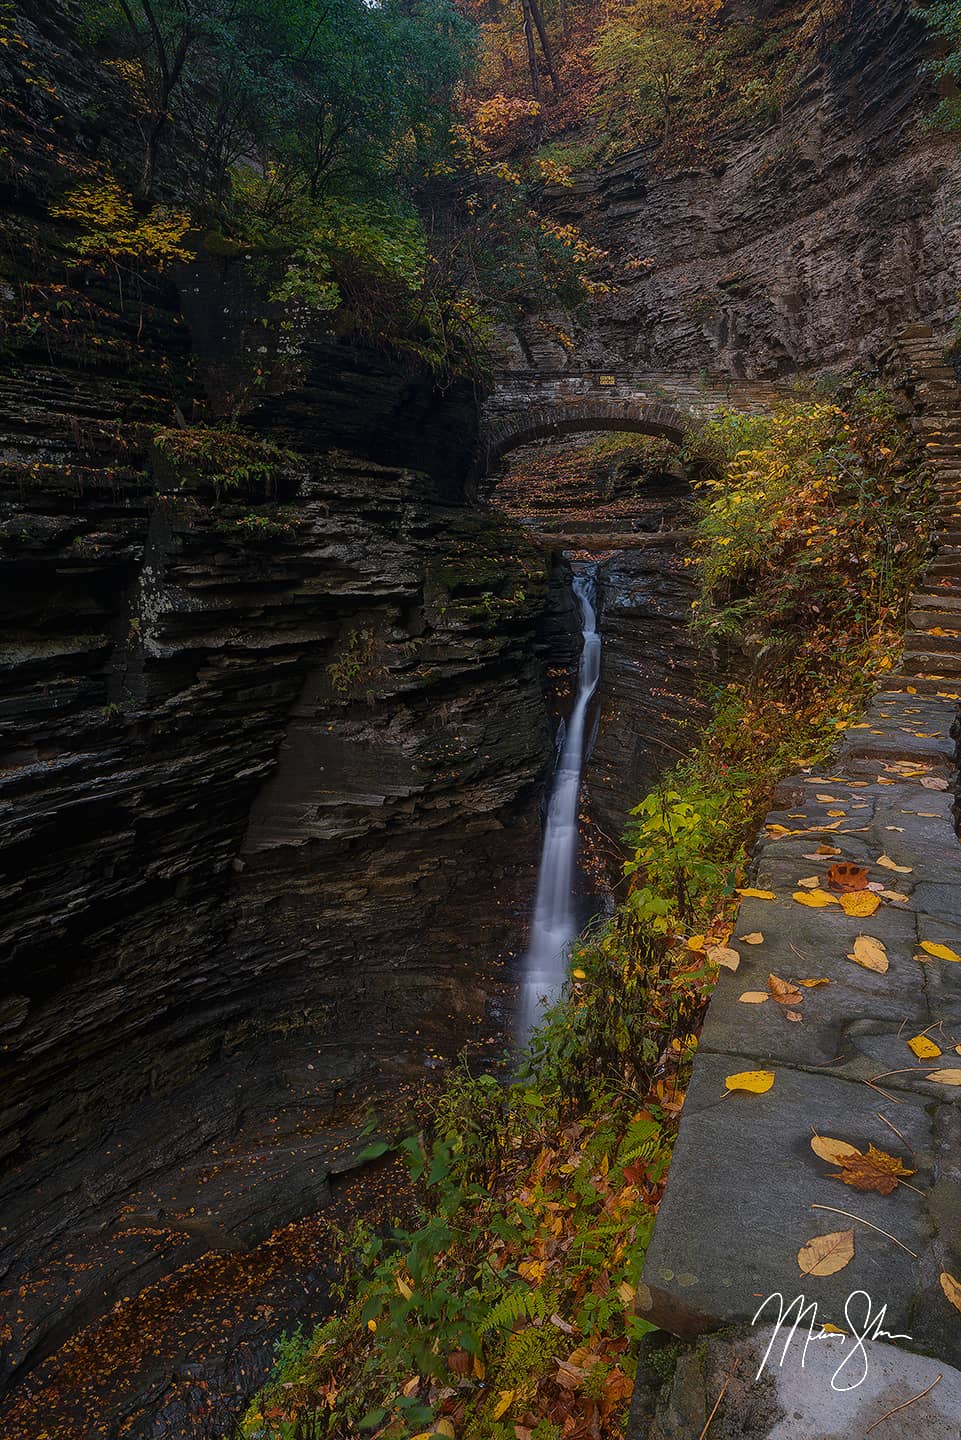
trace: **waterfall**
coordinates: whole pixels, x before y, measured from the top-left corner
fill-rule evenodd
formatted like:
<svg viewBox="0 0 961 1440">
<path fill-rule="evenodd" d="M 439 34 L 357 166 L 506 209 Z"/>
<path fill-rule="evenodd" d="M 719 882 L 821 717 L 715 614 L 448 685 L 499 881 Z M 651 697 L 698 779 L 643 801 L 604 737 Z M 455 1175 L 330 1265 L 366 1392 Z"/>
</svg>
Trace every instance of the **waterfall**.
<svg viewBox="0 0 961 1440">
<path fill-rule="evenodd" d="M 519 1038 L 525 1040 L 535 1025 L 541 1000 L 551 1005 L 559 993 L 567 974 L 566 948 L 579 929 L 573 899 L 573 884 L 578 841 L 578 805 L 583 761 L 587 711 L 599 681 L 601 646 L 596 614 L 596 566 L 590 566 L 574 576 L 573 590 L 580 612 L 583 639 L 574 706 L 567 724 L 551 790 L 530 935 L 521 975 L 518 1024 Z"/>
</svg>

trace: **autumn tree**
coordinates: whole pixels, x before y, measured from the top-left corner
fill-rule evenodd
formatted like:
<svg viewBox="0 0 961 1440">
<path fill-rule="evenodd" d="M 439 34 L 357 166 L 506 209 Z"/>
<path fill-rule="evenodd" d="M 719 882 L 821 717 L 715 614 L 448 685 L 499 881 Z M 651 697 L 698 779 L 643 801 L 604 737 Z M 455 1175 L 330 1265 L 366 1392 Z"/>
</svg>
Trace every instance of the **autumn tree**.
<svg viewBox="0 0 961 1440">
<path fill-rule="evenodd" d="M 627 100 L 635 126 L 642 130 L 659 128 L 665 145 L 671 137 L 677 104 L 686 87 L 694 85 L 704 49 L 706 24 L 721 9 L 721 0 L 640 0 L 616 13 L 600 32 L 593 51 L 596 68 L 615 82 L 615 94 Z"/>
</svg>

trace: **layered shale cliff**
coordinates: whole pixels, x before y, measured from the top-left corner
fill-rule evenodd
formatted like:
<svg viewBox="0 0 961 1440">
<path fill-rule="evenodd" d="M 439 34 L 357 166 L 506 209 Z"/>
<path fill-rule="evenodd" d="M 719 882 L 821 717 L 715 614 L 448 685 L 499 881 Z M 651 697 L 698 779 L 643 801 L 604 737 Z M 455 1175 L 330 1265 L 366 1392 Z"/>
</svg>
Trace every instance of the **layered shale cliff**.
<svg viewBox="0 0 961 1440">
<path fill-rule="evenodd" d="M 244 258 L 183 265 L 170 281 L 76 265 L 46 206 L 96 141 L 80 114 L 52 116 L 22 97 L 3 112 L 11 147 L 5 177 L 0 472 L 4 694 L 0 785 L 2 1060 L 0 1283 L 4 1294 L 4 1374 L 15 1373 L 113 1300 L 211 1245 L 211 1236 L 177 1224 L 194 1210 L 213 1219 L 221 1245 L 246 1245 L 326 1200 L 328 1172 L 349 1162 L 350 1116 L 457 1047 L 499 992 L 496 959 L 520 934 L 537 856 L 537 796 L 549 749 L 538 635 L 546 594 L 546 562 L 514 524 L 467 505 L 463 488 L 477 423 L 472 392 L 459 385 L 441 395 L 427 375 L 360 344 L 300 326 L 293 342 Z M 116 1242 L 115 1229 L 132 1208 L 155 1216 L 155 1235 Z M 63 69 L 70 70 L 70 42 L 52 25 L 38 39 Z"/>
<path fill-rule="evenodd" d="M 870 353 L 905 324 L 921 319 L 943 333 L 954 321 L 961 264 L 961 157 L 955 140 L 931 132 L 925 120 L 933 105 L 930 86 L 919 70 L 929 50 L 926 32 L 914 15 L 912 0 L 853 0 L 839 40 L 825 47 L 799 79 L 798 92 L 776 120 L 711 138 L 711 160 L 678 168 L 658 141 L 623 156 L 602 170 L 577 174 L 571 188 L 551 187 L 548 202 L 559 219 L 577 224 L 608 253 L 614 294 L 600 300 L 589 325 L 558 315 L 525 324 L 504 357 L 508 364 L 603 370 L 652 370 L 762 377 L 843 366 Z M 759 8 L 734 1 L 725 7 L 725 24 L 742 22 Z M 576 335 L 572 354 L 555 338 L 558 327 Z"/>
</svg>

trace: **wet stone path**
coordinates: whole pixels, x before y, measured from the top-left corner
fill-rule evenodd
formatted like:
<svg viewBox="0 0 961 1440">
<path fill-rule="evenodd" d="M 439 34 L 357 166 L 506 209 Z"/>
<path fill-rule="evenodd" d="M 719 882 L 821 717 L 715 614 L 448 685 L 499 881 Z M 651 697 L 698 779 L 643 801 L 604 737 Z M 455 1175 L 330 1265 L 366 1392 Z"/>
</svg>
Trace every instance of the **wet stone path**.
<svg viewBox="0 0 961 1440">
<path fill-rule="evenodd" d="M 852 1330 L 846 1306 L 853 1292 L 865 1292 L 888 1333 L 911 1337 L 883 1349 L 886 1383 L 872 1400 L 811 1386 L 789 1398 L 781 1375 L 749 1434 L 787 1439 L 857 1435 L 895 1406 L 910 1400 L 912 1433 L 938 1440 L 958 1434 L 957 1413 L 946 1430 L 944 1405 L 961 1383 L 961 1315 L 941 1277 L 961 1277 L 961 849 L 955 827 L 958 710 L 961 697 L 961 430 L 957 383 L 929 334 L 915 330 L 900 347 L 937 489 L 936 552 L 912 604 L 902 669 L 849 730 L 826 768 L 783 781 L 764 827 L 730 942 L 741 958 L 736 971 L 723 970 L 704 1026 L 667 1186 L 643 1273 L 638 1307 L 649 1319 L 684 1338 L 735 1326 L 746 1371 L 757 1358 L 749 1322 L 769 1295 L 816 1300 L 819 1321 Z M 837 1164 L 811 1149 L 815 1137 L 828 1137 L 866 1154 L 872 1145 L 904 1167 L 888 1193 L 841 1182 Z M 678 1374 L 671 1400 L 677 1418 L 694 1395 L 710 1409 L 712 1367 L 731 1335 L 703 1350 L 700 1380 Z M 808 1241 L 852 1231 L 853 1255 L 820 1271 L 800 1256 Z M 936 1357 L 940 1390 L 917 1402 L 919 1365 L 912 1352 Z M 728 1076 L 761 1070 L 774 1079 L 764 1092 L 727 1091 Z M 664 1411 L 652 1430 L 637 1408 L 630 1440 L 674 1435 Z M 838 866 L 862 869 L 860 899 L 837 888 Z M 757 1409 L 759 1392 L 742 1389 L 736 1404 Z M 778 1002 L 771 990 L 782 980 L 791 987 Z M 901 1432 L 886 1421 L 880 1440 Z"/>
</svg>

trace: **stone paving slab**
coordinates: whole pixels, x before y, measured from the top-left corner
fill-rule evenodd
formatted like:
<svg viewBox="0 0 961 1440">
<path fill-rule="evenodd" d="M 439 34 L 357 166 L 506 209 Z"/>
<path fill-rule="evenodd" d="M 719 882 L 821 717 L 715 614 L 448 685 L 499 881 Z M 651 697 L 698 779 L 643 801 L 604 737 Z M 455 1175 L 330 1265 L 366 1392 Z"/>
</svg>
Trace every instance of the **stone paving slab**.
<svg viewBox="0 0 961 1440">
<path fill-rule="evenodd" d="M 749 1318 L 764 1296 L 775 1291 L 799 1293 L 805 1282 L 796 1259 L 800 1245 L 818 1233 L 855 1227 L 856 1259 L 835 1277 L 810 1281 L 833 1322 L 853 1289 L 876 1293 L 903 1330 L 946 1359 L 961 1364 L 961 1316 L 946 1302 L 937 1279 L 942 1269 L 961 1275 L 961 1183 L 946 1164 L 937 1140 L 959 1118 L 961 1091 L 926 1079 L 931 1070 L 961 1065 L 961 965 L 922 953 L 919 941 L 932 939 L 961 953 L 961 850 L 952 823 L 950 793 L 921 786 L 933 773 L 928 764 L 890 785 L 883 769 L 875 779 L 852 784 L 851 771 L 876 739 L 856 726 L 844 735 L 836 761 L 817 776 L 802 774 L 783 783 L 756 850 L 751 884 L 776 898 L 744 897 L 730 942 L 741 958 L 737 972 L 723 970 L 705 1022 L 664 1199 L 647 1256 L 640 1294 L 640 1313 L 666 1329 L 686 1335 Z M 844 1186 L 809 1148 L 814 1132 L 899 1155 L 917 1174 L 888 1197 Z M 870 918 L 849 917 L 837 903 L 818 909 L 798 903 L 799 880 L 816 878 L 825 889 L 827 867 L 838 860 L 857 863 L 900 900 L 885 899 Z M 791 1006 L 742 1003 L 742 993 L 766 991 L 771 973 L 785 980 L 822 979 L 828 984 L 800 990 L 802 999 Z M 725 1075 L 756 1068 L 775 1072 L 775 1085 L 764 1095 L 725 1094 Z M 875 973 L 848 959 L 859 934 L 883 941 L 890 965 L 886 974 Z M 953 702 L 925 703 L 925 726 L 947 744 L 956 714 Z M 942 1058 L 919 1062 L 906 1041 L 924 1032 L 944 1051 Z M 814 1203 L 848 1211 L 856 1220 L 810 1208 Z M 882 854 L 892 858 L 906 874 L 876 864 Z M 820 842 L 840 853 L 812 859 Z M 756 931 L 762 943 L 748 946 L 739 937 Z M 946 767 L 943 750 L 938 752 L 938 777 Z"/>
<path fill-rule="evenodd" d="M 774 893 L 774 899 L 743 897 L 730 944 L 741 956 L 737 972 L 723 970 L 705 1022 L 667 1184 L 639 1288 L 639 1311 L 654 1324 L 685 1338 L 749 1320 L 767 1294 L 807 1294 L 820 1302 L 822 1319 L 842 1326 L 846 1297 L 861 1289 L 889 1308 L 887 1329 L 911 1334 L 910 1347 L 961 1367 L 961 1315 L 945 1298 L 938 1279 L 943 1270 L 961 1278 L 961 1088 L 929 1080 L 932 1070 L 961 1068 L 961 964 L 922 951 L 921 942 L 935 942 L 961 954 L 961 849 L 954 826 L 959 694 L 929 675 L 897 675 L 840 737 L 838 749 L 826 767 L 781 783 L 756 847 L 749 886 Z M 846 1186 L 809 1147 L 815 1132 L 899 1156 L 914 1173 L 887 1196 Z M 805 878 L 828 890 L 827 869 L 841 860 L 866 867 L 868 883 L 887 891 L 873 916 L 850 918 L 837 903 L 814 909 L 797 901 Z M 855 1258 L 831 1278 L 804 1277 L 796 1255 L 812 1236 L 848 1228 L 855 1230 Z M 832 1412 L 820 1416 L 807 1385 L 795 1408 L 824 1429 L 806 1429 L 792 1412 L 781 1427 L 749 1432 L 775 1440 L 828 1440 L 861 1432 Z M 789 1006 L 742 1003 L 745 991 L 766 991 L 771 973 L 785 980 L 826 979 Z M 725 1076 L 756 1068 L 774 1072 L 774 1086 L 764 1094 L 726 1094 Z M 848 959 L 859 934 L 884 942 L 890 968 L 878 974 Z M 913 1430 L 925 1411 L 914 1412 L 911 1432 L 961 1439 L 960 1377 L 952 1373 L 953 1429 Z M 943 1054 L 920 1062 L 906 1043 L 924 1032 Z M 891 1386 L 913 1384 L 912 1357 L 905 1355 Z M 763 943 L 749 946 L 738 937 L 760 931 Z M 938 629 L 938 611 L 925 607 L 924 616 Z M 912 642 L 923 663 L 921 629 Z"/>
</svg>

